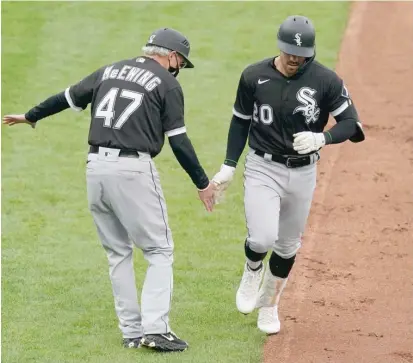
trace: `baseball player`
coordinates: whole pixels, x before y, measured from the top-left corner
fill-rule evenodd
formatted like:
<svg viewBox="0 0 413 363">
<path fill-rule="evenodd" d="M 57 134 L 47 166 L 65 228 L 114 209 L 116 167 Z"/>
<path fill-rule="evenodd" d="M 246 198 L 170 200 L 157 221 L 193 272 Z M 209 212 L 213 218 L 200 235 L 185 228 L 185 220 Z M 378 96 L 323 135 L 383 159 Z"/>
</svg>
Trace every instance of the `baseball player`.
<svg viewBox="0 0 413 363">
<path fill-rule="evenodd" d="M 311 21 L 303 16 L 290 16 L 281 25 L 278 32 L 278 46 L 281 52 L 278 56 L 262 60 L 245 68 L 240 78 L 229 131 L 225 162 L 213 179 L 220 194 L 227 188 L 233 177 L 237 163 L 249 138 L 249 151 L 246 157 L 244 177 L 244 203 L 248 235 L 245 242 L 246 261 L 241 282 L 236 294 L 236 306 L 241 313 L 247 314 L 259 307 L 257 327 L 267 334 L 279 333 L 278 303 L 301 244 L 301 238 L 308 217 L 316 183 L 316 164 L 320 157 L 318 151 L 326 145 L 341 143 L 349 139 L 353 142 L 364 141 L 364 134 L 354 104 L 345 85 L 338 75 L 315 60 L 315 30 Z M 323 133 L 330 113 L 338 123 Z M 263 261 L 269 250 L 271 254 L 264 273 Z"/>
<path fill-rule="evenodd" d="M 188 174 L 197 188 L 201 200 L 208 211 L 212 211 L 214 200 L 214 189 L 198 160 L 197 156 L 187 135 L 184 120 L 184 99 L 182 89 L 176 78 L 181 68 L 194 68 L 189 58 L 190 44 L 187 38 L 178 31 L 168 28 L 162 28 L 152 33 L 143 49 L 143 55 L 104 66 L 62 92 L 49 98 L 23 115 L 8 115 L 3 117 L 4 123 L 11 125 L 25 123 L 35 127 L 37 121 L 69 108 L 81 112 L 91 103 L 91 122 L 88 141 L 90 148 L 87 159 L 87 186 L 88 204 L 96 226 L 99 237 L 107 254 L 115 304 L 124 346 L 130 348 L 138 348 L 142 345 L 163 352 L 184 351 L 189 345 L 172 332 L 169 322 L 173 281 L 173 253 L 174 243 L 169 225 L 166 205 L 154 159 L 161 151 L 166 136 L 179 163 Z M 145 258 L 149 262 L 139 307 L 132 258 L 133 244 L 142 250 Z"/>
</svg>

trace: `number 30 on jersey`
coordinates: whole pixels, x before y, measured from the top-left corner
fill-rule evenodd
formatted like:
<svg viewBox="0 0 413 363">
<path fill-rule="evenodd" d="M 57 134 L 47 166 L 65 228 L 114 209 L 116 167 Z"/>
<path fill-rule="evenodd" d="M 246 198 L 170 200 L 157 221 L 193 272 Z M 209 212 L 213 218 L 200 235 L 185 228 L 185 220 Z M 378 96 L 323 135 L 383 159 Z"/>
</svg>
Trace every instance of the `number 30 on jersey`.
<svg viewBox="0 0 413 363">
<path fill-rule="evenodd" d="M 258 123 L 261 122 L 265 125 L 269 125 L 273 123 L 273 110 L 271 106 L 267 104 L 263 104 L 258 107 L 256 103 L 254 103 L 254 109 L 252 118 L 253 120 L 254 121 Z"/>
</svg>

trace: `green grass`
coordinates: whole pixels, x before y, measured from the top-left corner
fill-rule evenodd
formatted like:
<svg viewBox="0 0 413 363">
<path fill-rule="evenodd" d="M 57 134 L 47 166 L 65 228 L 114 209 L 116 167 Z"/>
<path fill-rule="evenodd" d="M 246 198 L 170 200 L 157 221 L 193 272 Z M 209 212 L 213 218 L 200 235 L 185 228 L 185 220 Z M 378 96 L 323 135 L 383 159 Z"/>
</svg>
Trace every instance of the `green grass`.
<svg viewBox="0 0 413 363">
<path fill-rule="evenodd" d="M 223 203 L 212 216 L 205 213 L 189 179 L 174 158 L 168 146 L 156 160 L 168 204 L 170 220 L 176 246 L 174 270 L 175 284 L 171 321 L 173 329 L 190 343 L 190 350 L 180 355 L 157 355 L 146 351 L 132 352 L 121 348 L 108 275 L 106 256 L 99 243 L 86 203 L 84 170 L 89 122 L 89 111 L 77 115 L 69 110 L 40 122 L 36 130 L 23 126 L 2 129 L 2 363 L 117 362 L 260 362 L 265 336 L 256 329 L 256 314 L 245 317 L 236 312 L 234 298 L 243 265 L 243 242 L 245 231 L 242 200 L 241 165 Z M 192 44 L 191 57 L 197 68 L 181 72 L 179 78 L 184 89 L 188 132 L 208 175 L 213 175 L 219 168 L 224 156 L 227 131 L 240 72 L 248 64 L 277 53 L 275 35 L 280 22 L 291 13 L 305 14 L 314 20 L 317 29 L 318 59 L 333 68 L 348 11 L 348 3 L 203 2 L 155 3 L 131 2 L 32 2 L 22 3 L 2 2 L 2 114 L 24 112 L 50 95 L 59 92 L 102 65 L 123 58 L 139 55 L 141 46 L 152 30 L 162 26 L 176 27 L 188 36 Z M 137 284 L 141 286 L 146 265 L 139 251 L 136 256 Z"/>
</svg>

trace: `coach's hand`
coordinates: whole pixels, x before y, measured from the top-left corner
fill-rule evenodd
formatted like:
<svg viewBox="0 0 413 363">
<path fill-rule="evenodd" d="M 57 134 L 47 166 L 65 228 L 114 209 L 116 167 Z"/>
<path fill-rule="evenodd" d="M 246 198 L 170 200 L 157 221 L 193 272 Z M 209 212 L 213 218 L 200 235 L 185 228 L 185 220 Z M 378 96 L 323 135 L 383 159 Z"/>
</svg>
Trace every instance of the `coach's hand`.
<svg viewBox="0 0 413 363">
<path fill-rule="evenodd" d="M 215 204 L 215 193 L 216 189 L 214 184 L 210 182 L 206 189 L 200 190 L 198 190 L 199 197 L 200 199 L 203 203 L 205 207 L 208 212 L 212 212 L 214 204 Z"/>
<path fill-rule="evenodd" d="M 220 171 L 216 174 L 215 175 L 212 180 L 216 187 L 216 203 L 219 204 L 223 197 L 224 192 L 228 187 L 232 180 L 235 172 L 235 167 L 233 167 L 223 164 L 220 169 Z"/>
<path fill-rule="evenodd" d="M 296 151 L 300 154 L 307 154 L 318 150 L 325 146 L 326 140 L 325 142 L 325 137 L 323 133 L 304 132 L 300 132 L 293 135 L 294 137 L 293 147 L 295 151 Z"/>
<path fill-rule="evenodd" d="M 36 124 L 37 123 L 31 122 L 26 119 L 24 114 L 18 114 L 16 115 L 7 115 L 3 116 L 3 123 L 8 125 L 11 126 L 18 124 L 24 123 L 29 125 L 33 128 L 35 128 Z"/>
</svg>

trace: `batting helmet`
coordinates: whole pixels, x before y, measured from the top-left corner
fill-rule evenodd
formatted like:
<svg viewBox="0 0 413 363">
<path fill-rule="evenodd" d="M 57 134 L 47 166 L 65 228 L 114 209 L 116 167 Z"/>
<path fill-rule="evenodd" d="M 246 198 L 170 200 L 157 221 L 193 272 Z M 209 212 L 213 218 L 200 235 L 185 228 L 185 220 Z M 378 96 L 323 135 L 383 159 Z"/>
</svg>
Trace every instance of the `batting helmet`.
<svg viewBox="0 0 413 363">
<path fill-rule="evenodd" d="M 194 66 L 190 60 L 188 59 L 190 50 L 190 44 L 188 40 L 184 35 L 177 31 L 173 29 L 169 28 L 162 28 L 153 32 L 147 41 L 146 46 L 157 46 L 165 48 L 178 53 L 185 59 L 186 63 L 185 68 L 194 68 Z"/>
<path fill-rule="evenodd" d="M 277 37 L 279 49 L 285 53 L 306 58 L 311 57 L 315 54 L 315 29 L 311 21 L 307 17 L 296 15 L 288 17 L 281 25 L 278 31 Z"/>
</svg>

